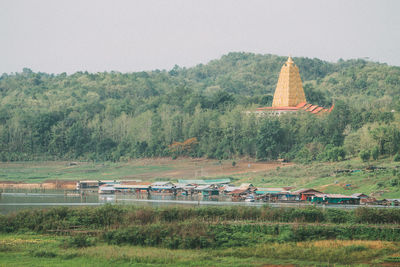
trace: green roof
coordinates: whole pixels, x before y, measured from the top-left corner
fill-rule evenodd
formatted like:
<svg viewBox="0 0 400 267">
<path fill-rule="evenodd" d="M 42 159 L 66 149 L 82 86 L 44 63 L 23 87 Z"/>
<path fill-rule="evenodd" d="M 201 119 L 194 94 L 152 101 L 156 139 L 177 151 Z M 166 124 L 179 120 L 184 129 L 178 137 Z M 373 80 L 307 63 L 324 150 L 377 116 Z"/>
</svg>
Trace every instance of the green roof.
<svg viewBox="0 0 400 267">
<path fill-rule="evenodd" d="M 272 194 L 276 193 L 280 193 L 282 191 L 257 191 L 259 190 L 255 191 L 257 195 L 258 194 L 265 194 L 269 193 Z"/>
</svg>

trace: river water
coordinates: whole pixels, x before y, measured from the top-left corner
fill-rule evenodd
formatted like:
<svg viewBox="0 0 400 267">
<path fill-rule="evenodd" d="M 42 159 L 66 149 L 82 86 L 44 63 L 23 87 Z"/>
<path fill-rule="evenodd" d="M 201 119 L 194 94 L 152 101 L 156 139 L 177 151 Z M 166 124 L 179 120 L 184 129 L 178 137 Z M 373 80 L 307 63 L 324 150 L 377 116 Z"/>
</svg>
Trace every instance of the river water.
<svg viewBox="0 0 400 267">
<path fill-rule="evenodd" d="M 287 206 L 294 207 L 299 207 L 310 206 L 310 204 L 304 203 L 275 203 L 255 202 L 233 202 L 228 199 L 216 201 L 205 198 L 201 200 L 197 197 L 151 196 L 138 196 L 130 194 L 102 195 L 95 193 L 87 193 L 82 195 L 78 192 L 57 190 L 36 191 L 16 190 L 5 190 L 0 195 L 0 214 L 5 214 L 20 210 L 25 210 L 35 208 L 46 208 L 60 206 L 96 206 L 108 203 L 112 204 L 133 205 L 148 205 L 155 206 L 172 205 L 179 206 L 183 205 L 196 206 L 211 205 L 216 206 L 231 206 L 235 205 L 250 206 L 258 206 L 269 205 L 277 207 L 283 207 Z M 321 205 L 321 207 L 333 207 L 338 208 L 351 209 L 359 207 L 358 205 L 329 205 L 325 206 Z M 378 207 L 382 208 L 382 206 L 373 206 Z"/>
</svg>

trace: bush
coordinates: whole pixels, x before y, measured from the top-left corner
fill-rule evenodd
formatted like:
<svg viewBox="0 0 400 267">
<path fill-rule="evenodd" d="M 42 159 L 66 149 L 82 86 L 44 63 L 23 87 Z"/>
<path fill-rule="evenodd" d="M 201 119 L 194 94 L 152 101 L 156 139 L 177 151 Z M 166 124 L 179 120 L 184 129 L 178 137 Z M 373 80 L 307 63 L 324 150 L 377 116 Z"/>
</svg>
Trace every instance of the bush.
<svg viewBox="0 0 400 267">
<path fill-rule="evenodd" d="M 400 154 L 396 153 L 393 159 L 395 162 L 399 162 L 400 160 Z"/>
<path fill-rule="evenodd" d="M 297 152 L 295 160 L 298 162 L 303 163 L 303 164 L 311 162 L 313 159 L 311 152 L 305 147 L 302 148 L 302 149 Z"/>
<path fill-rule="evenodd" d="M 64 242 L 64 245 L 67 247 L 72 247 L 79 248 L 88 247 L 94 245 L 94 242 L 90 240 L 90 238 L 84 235 L 80 234 L 79 235 L 71 237 Z"/>
<path fill-rule="evenodd" d="M 30 254 L 35 257 L 36 257 L 53 258 L 57 256 L 57 253 L 56 253 L 52 251 L 48 251 L 44 249 L 38 249 L 40 250 L 31 251 Z"/>
<path fill-rule="evenodd" d="M 362 150 L 361 152 L 360 150 L 359 156 L 362 161 L 365 162 L 369 161 L 371 154 L 369 150 Z"/>
<path fill-rule="evenodd" d="M 337 209 L 327 209 L 325 216 L 325 217 L 328 222 L 335 223 L 344 223 L 349 221 L 350 215 L 349 217 L 350 213 L 348 211 Z"/>
<path fill-rule="evenodd" d="M 346 153 L 345 149 L 342 147 L 335 147 L 331 145 L 327 145 L 325 149 L 324 153 L 320 154 L 318 157 L 319 160 L 328 161 L 341 161 L 345 159 Z"/>
<path fill-rule="evenodd" d="M 371 155 L 374 160 L 377 160 L 379 156 L 379 151 L 378 147 L 374 147 L 371 152 Z"/>
</svg>

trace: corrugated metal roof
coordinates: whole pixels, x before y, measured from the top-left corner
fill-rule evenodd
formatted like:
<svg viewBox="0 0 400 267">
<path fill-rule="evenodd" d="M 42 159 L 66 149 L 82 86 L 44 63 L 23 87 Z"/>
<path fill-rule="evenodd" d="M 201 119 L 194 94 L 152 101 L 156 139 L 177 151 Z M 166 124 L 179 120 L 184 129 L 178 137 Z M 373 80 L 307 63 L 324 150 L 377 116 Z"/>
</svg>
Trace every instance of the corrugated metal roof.
<svg viewBox="0 0 400 267">
<path fill-rule="evenodd" d="M 245 192 L 249 190 L 246 189 L 236 189 L 232 191 L 228 194 L 240 194 Z"/>
<path fill-rule="evenodd" d="M 295 194 L 298 194 L 305 193 L 309 191 L 312 191 L 318 193 L 322 193 L 322 192 L 312 189 L 300 189 L 292 192 Z"/>
<path fill-rule="evenodd" d="M 114 187 L 110 186 L 100 186 L 99 189 L 101 191 L 115 191 L 116 189 Z"/>
<path fill-rule="evenodd" d="M 325 198 L 323 197 L 328 198 L 345 198 L 358 199 L 358 197 L 350 196 L 339 194 L 328 194 L 320 193 L 316 193 L 315 195 L 316 197 Z"/>
<path fill-rule="evenodd" d="M 142 182 L 126 181 L 121 181 L 121 185 L 150 185 L 153 183 L 151 182 Z"/>
<path fill-rule="evenodd" d="M 178 183 L 183 184 L 195 184 L 199 185 L 214 184 L 226 184 L 231 182 L 232 181 L 228 178 L 224 179 L 217 179 L 199 180 L 178 180 Z"/>
<path fill-rule="evenodd" d="M 352 196 L 357 197 L 364 196 L 368 197 L 368 195 L 361 193 L 355 193 L 350 196 Z"/>
<path fill-rule="evenodd" d="M 173 186 L 173 183 L 168 181 L 166 182 L 155 182 L 151 184 L 152 187 L 159 186 Z"/>
<path fill-rule="evenodd" d="M 278 187 L 280 188 L 257 188 L 257 191 L 275 191 L 273 192 L 277 191 L 275 192 L 288 191 L 284 188 Z"/>
<path fill-rule="evenodd" d="M 114 187 L 117 189 L 147 189 L 151 186 L 147 185 L 115 185 Z"/>
</svg>

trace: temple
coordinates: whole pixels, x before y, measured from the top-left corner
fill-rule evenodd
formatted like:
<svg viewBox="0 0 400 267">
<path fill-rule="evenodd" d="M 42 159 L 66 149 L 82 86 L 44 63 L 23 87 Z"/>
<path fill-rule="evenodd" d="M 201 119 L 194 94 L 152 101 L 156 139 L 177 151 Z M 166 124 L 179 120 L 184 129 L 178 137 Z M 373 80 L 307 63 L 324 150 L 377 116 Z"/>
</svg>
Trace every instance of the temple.
<svg viewBox="0 0 400 267">
<path fill-rule="evenodd" d="M 273 100 L 272 107 L 295 107 L 301 103 L 306 102 L 306 99 L 302 84 L 298 67 L 294 63 L 294 62 L 290 56 L 286 63 L 282 66 L 278 81 Z"/>
<path fill-rule="evenodd" d="M 272 107 L 265 107 L 257 108 L 256 113 L 275 115 L 279 115 L 283 113 L 294 112 L 301 110 L 307 111 L 315 114 L 319 114 L 329 112 L 333 109 L 333 105 L 329 110 L 320 106 L 307 103 L 298 67 L 295 64 L 292 58 L 289 55 L 289 57 L 285 64 L 282 66 L 279 77 L 273 100 Z"/>
</svg>

